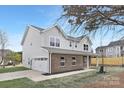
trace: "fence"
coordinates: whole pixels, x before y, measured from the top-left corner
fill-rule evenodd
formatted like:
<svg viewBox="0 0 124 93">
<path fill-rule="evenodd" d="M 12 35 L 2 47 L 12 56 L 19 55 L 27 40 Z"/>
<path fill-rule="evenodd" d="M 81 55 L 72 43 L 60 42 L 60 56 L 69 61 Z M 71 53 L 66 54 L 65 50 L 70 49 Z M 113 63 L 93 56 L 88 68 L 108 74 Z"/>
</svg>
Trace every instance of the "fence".
<svg viewBox="0 0 124 93">
<path fill-rule="evenodd" d="M 103 58 L 103 61 L 104 65 L 112 65 L 113 67 L 113 65 L 117 66 L 118 65 L 119 66 L 123 64 L 124 64 L 124 57 L 112 57 L 110 58 Z M 99 64 L 102 64 L 102 58 L 92 58 L 91 60 L 91 64 L 94 65 L 96 65 L 98 59 Z"/>
</svg>

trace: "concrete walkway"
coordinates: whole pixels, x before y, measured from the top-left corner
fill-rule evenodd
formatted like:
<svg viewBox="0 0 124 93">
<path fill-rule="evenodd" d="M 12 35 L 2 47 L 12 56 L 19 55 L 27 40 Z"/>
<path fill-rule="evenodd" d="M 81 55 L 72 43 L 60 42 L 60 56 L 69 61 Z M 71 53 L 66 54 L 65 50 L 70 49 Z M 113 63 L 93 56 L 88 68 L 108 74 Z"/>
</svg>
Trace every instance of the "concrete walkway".
<svg viewBox="0 0 124 93">
<path fill-rule="evenodd" d="M 15 79 L 22 78 L 26 77 L 36 82 L 50 79 L 62 77 L 71 75 L 76 74 L 87 72 L 95 70 L 96 69 L 87 69 L 85 70 L 75 71 L 63 73 L 51 75 L 42 75 L 40 72 L 32 70 L 20 71 L 15 72 L 5 73 L 0 74 L 0 81 L 10 80 Z"/>
</svg>

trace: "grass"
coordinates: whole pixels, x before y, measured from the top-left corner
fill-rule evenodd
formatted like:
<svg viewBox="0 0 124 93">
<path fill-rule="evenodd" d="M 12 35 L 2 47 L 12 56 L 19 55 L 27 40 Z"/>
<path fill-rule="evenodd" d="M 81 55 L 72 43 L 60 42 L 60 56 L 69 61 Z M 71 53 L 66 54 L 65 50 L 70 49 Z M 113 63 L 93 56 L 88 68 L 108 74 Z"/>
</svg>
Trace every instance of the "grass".
<svg viewBox="0 0 124 93">
<path fill-rule="evenodd" d="M 17 79 L 5 81 L 1 81 L 0 83 L 0 87 L 3 88 L 21 88 L 19 87 L 25 88 L 26 87 L 27 88 L 32 86 L 33 88 L 34 82 L 27 78 L 19 78 L 21 79 Z"/>
<path fill-rule="evenodd" d="M 4 68 L 0 68 L 0 73 L 2 73 L 13 72 L 18 71 L 29 70 L 29 69 L 22 66 L 23 67 L 16 67 Z"/>
<path fill-rule="evenodd" d="M 27 78 L 23 78 L 17 79 L 6 81 L 1 81 L 0 83 L 0 87 L 4 87 L 8 88 L 6 87 L 13 88 L 78 88 L 82 87 L 86 84 L 95 82 L 95 81 L 99 80 L 105 76 L 108 75 L 112 75 L 117 73 L 122 72 L 124 71 L 124 68 L 120 67 L 107 67 L 107 73 L 105 74 L 100 74 L 96 73 L 96 71 L 87 72 L 74 75 L 64 77 L 48 80 L 38 82 L 34 82 L 31 80 Z"/>
</svg>

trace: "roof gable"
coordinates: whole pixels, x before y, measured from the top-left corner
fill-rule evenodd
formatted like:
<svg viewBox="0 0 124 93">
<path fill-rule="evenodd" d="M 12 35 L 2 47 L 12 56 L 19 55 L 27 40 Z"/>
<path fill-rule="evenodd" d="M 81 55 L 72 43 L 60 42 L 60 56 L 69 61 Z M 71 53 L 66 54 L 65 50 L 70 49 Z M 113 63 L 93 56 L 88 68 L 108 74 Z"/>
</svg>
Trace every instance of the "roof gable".
<svg viewBox="0 0 124 93">
<path fill-rule="evenodd" d="M 32 25 L 30 26 L 40 31 L 43 31 L 45 29 Z"/>
<path fill-rule="evenodd" d="M 32 28 L 41 32 L 45 32 L 50 30 L 50 29 L 54 28 L 54 27 L 58 29 L 58 30 L 62 35 L 65 39 L 76 42 L 80 42 L 83 38 L 87 38 L 88 41 L 92 44 L 92 43 L 88 36 L 84 35 L 83 35 L 79 37 L 73 37 L 65 34 L 62 28 L 58 25 L 56 25 L 52 27 L 50 27 L 46 29 L 41 28 L 36 26 L 31 25 L 26 27 L 26 31 L 25 32 L 22 40 L 21 45 L 23 45 L 26 37 L 28 33 L 30 27 L 31 28 Z"/>
<path fill-rule="evenodd" d="M 25 31 L 24 34 L 23 39 L 22 37 L 21 45 L 23 45 L 27 35 L 29 30 L 29 28 L 31 28 L 41 32 L 42 31 L 45 29 L 38 27 L 31 25 L 29 26 L 27 26 Z"/>
<path fill-rule="evenodd" d="M 54 27 L 56 27 L 61 33 L 65 39 L 77 42 L 80 42 L 83 38 L 87 37 L 86 38 L 88 37 L 85 35 L 79 36 L 81 37 L 73 37 L 65 34 L 63 30 L 59 25 L 55 25 Z"/>
<path fill-rule="evenodd" d="M 28 33 L 29 27 L 30 26 L 27 26 L 22 39 L 21 44 L 22 45 L 23 45 L 26 37 Z"/>
</svg>

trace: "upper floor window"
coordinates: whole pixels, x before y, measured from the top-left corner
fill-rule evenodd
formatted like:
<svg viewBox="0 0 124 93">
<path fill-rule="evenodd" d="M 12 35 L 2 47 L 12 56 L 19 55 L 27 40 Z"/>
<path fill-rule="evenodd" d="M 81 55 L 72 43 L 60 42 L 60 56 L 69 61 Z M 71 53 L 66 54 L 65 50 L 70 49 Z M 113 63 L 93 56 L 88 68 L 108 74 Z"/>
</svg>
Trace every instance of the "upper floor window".
<svg viewBox="0 0 124 93">
<path fill-rule="evenodd" d="M 50 46 L 55 46 L 55 41 L 54 37 L 50 37 Z"/>
<path fill-rule="evenodd" d="M 60 39 L 59 38 L 51 37 L 50 38 L 50 46 L 53 46 L 60 47 Z"/>
<path fill-rule="evenodd" d="M 103 52 L 103 49 L 100 49 L 100 52 Z"/>
<path fill-rule="evenodd" d="M 75 43 L 75 48 L 77 48 L 77 43 Z"/>
<path fill-rule="evenodd" d="M 72 47 L 72 43 L 71 41 L 69 46 Z"/>
<path fill-rule="evenodd" d="M 88 45 L 86 44 L 84 44 L 84 50 L 88 50 Z"/>
<path fill-rule="evenodd" d="M 120 49 L 123 50 L 123 46 L 120 46 Z"/>
<path fill-rule="evenodd" d="M 56 47 L 60 47 L 60 39 L 56 38 Z"/>
</svg>

